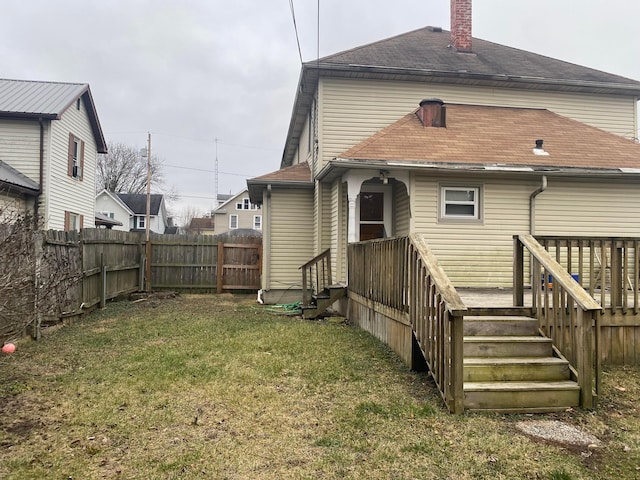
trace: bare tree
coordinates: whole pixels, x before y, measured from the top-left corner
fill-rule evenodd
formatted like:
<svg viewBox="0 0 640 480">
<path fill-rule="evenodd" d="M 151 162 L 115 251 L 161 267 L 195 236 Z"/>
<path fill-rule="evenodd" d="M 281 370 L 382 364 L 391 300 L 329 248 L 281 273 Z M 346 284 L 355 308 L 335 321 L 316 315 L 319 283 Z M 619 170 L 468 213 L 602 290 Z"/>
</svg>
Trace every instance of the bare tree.
<svg viewBox="0 0 640 480">
<path fill-rule="evenodd" d="M 192 219 L 201 217 L 201 211 L 197 207 L 193 206 L 186 206 L 181 209 L 177 219 L 180 225 L 181 226 L 186 229 L 189 228 Z"/>
<path fill-rule="evenodd" d="M 107 154 L 99 155 L 97 165 L 96 189 L 100 192 L 103 188 L 109 191 L 119 193 L 132 193 L 139 194 L 146 193 L 147 169 L 147 158 L 142 156 L 140 150 L 126 144 L 109 142 Z M 164 185 L 164 177 L 162 171 L 162 162 L 156 155 L 151 156 L 151 184 L 154 191 L 162 193 Z"/>
</svg>

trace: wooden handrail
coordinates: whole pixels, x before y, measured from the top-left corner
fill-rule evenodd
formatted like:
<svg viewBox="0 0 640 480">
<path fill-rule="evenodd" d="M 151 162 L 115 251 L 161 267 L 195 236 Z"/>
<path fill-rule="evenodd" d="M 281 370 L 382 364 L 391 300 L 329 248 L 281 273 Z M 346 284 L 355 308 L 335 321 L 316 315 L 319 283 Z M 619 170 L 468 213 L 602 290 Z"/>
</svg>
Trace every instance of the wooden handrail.
<svg viewBox="0 0 640 480">
<path fill-rule="evenodd" d="M 559 262 L 560 254 L 554 258 L 532 235 L 515 235 L 514 240 L 514 304 L 523 307 L 524 273 L 524 248 L 531 254 L 532 304 L 541 332 L 551 338 L 555 348 L 570 362 L 573 372 L 580 387 L 580 405 L 584 408 L 593 408 L 599 391 L 601 375 L 600 364 L 600 319 L 602 308 L 581 286 Z M 550 276 L 553 280 L 552 286 L 549 281 Z"/>
<path fill-rule="evenodd" d="M 327 249 L 299 267 L 302 271 L 302 305 L 306 306 L 310 305 L 313 291 L 317 293 L 328 287 L 332 280 L 331 265 L 331 250 Z M 315 273 L 315 282 L 314 279 L 314 271 Z"/>
<path fill-rule="evenodd" d="M 451 412 L 460 413 L 464 412 L 463 369 L 463 318 L 467 310 L 456 290 L 422 236 L 415 233 L 408 236 L 373 240 L 348 245 L 349 292 L 365 298 L 369 301 L 407 316 L 415 338 L 429 367 L 429 371 L 437 385 L 445 404 Z"/>
</svg>

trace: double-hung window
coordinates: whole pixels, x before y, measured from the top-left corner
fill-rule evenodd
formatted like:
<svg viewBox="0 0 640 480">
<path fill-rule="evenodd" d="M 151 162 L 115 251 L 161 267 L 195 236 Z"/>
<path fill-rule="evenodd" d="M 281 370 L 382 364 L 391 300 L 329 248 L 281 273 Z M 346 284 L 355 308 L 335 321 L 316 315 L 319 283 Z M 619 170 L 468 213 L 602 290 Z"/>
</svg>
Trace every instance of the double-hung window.
<svg viewBox="0 0 640 480">
<path fill-rule="evenodd" d="M 253 228 L 256 230 L 261 230 L 262 228 L 262 216 L 260 215 L 254 215 L 253 220 Z"/>
<path fill-rule="evenodd" d="M 480 219 L 480 187 L 465 187 L 441 186 L 440 219 L 463 219 L 476 220 Z"/>
<path fill-rule="evenodd" d="M 238 215 L 236 214 L 231 214 L 229 217 L 229 228 L 232 229 L 237 229 L 238 227 Z"/>
<path fill-rule="evenodd" d="M 81 181 L 83 180 L 84 158 L 84 142 L 80 139 L 71 133 L 69 134 L 68 155 L 68 170 L 67 172 L 68 176 Z"/>
</svg>

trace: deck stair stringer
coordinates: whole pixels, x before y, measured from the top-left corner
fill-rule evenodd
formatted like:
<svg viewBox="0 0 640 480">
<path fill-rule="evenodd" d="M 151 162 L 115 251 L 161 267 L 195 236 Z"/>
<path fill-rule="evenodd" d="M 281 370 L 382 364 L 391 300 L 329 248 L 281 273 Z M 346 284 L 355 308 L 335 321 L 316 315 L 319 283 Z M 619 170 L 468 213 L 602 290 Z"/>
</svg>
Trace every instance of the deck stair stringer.
<svg viewBox="0 0 640 480">
<path fill-rule="evenodd" d="M 311 303 L 308 305 L 302 305 L 303 318 L 308 319 L 315 319 L 323 315 L 327 310 L 332 305 L 337 301 L 347 296 L 347 288 L 343 285 L 338 284 L 328 286 L 318 293 L 311 296 Z"/>
</svg>

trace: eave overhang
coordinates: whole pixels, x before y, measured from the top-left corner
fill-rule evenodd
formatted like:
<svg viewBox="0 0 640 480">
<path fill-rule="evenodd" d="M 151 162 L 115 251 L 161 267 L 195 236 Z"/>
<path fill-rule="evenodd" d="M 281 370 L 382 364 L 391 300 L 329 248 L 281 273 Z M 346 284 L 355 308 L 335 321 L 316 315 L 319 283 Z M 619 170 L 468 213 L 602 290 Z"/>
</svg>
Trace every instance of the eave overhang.
<svg viewBox="0 0 640 480">
<path fill-rule="evenodd" d="M 590 178 L 640 179 L 640 168 L 592 168 L 556 166 L 493 164 L 454 163 L 431 161 L 417 162 L 413 161 L 348 159 L 344 158 L 334 158 L 323 167 L 315 179 L 321 182 L 332 182 L 341 177 L 347 172 L 354 169 L 385 170 L 390 172 L 389 176 L 393 177 L 393 170 L 438 173 L 471 173 L 475 175 L 528 176 L 537 176 L 544 175 L 561 177 Z"/>
<path fill-rule="evenodd" d="M 311 181 L 274 180 L 262 179 L 248 179 L 247 184 L 250 202 L 257 205 L 261 205 L 263 202 L 263 191 L 271 186 L 272 188 L 285 189 L 313 189 L 315 184 Z"/>
</svg>

